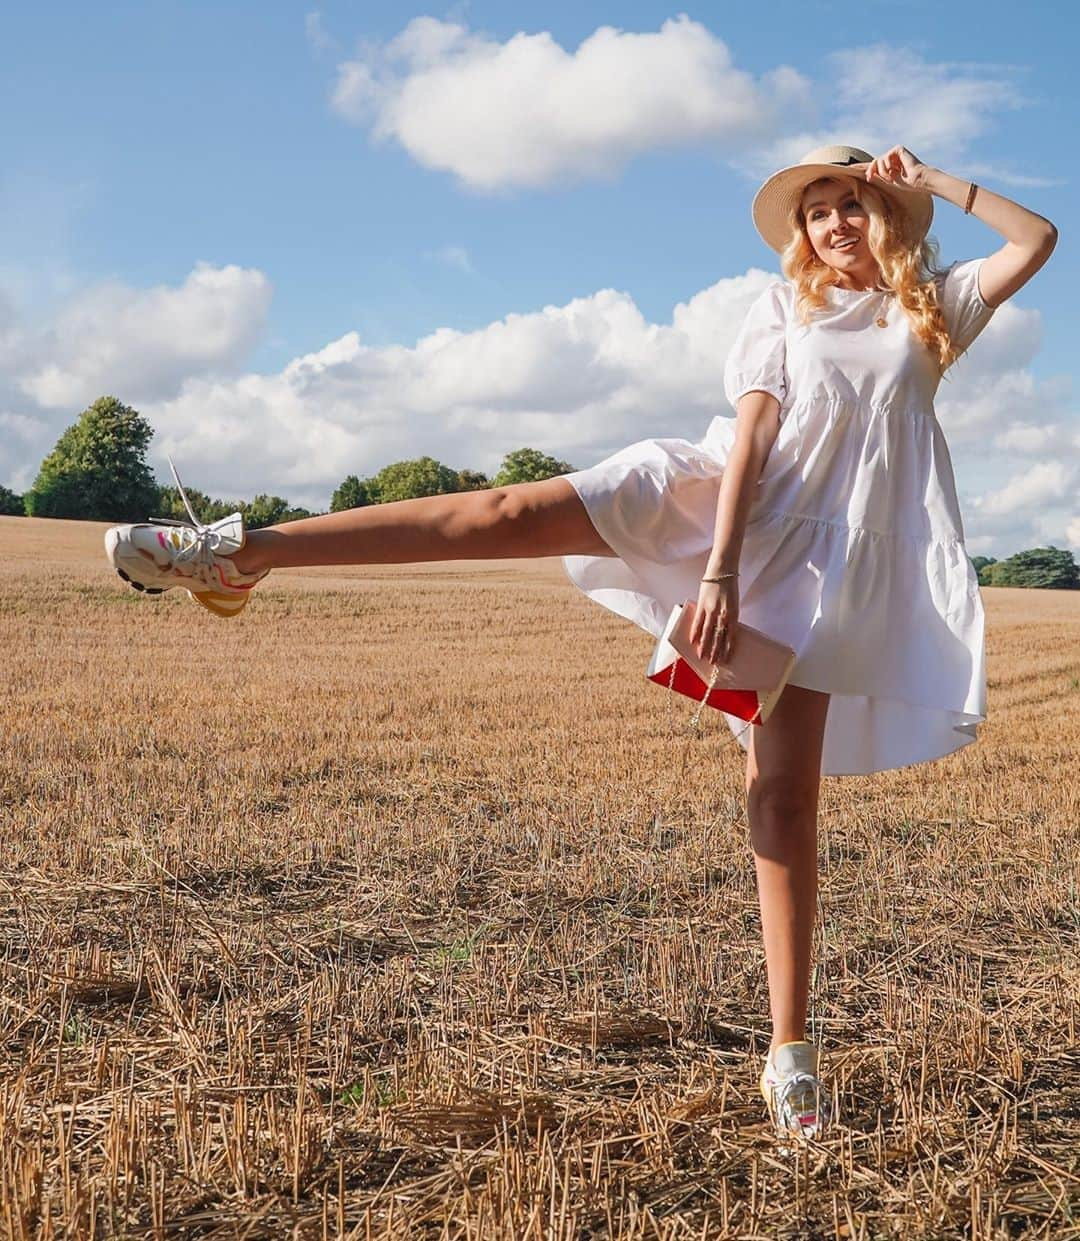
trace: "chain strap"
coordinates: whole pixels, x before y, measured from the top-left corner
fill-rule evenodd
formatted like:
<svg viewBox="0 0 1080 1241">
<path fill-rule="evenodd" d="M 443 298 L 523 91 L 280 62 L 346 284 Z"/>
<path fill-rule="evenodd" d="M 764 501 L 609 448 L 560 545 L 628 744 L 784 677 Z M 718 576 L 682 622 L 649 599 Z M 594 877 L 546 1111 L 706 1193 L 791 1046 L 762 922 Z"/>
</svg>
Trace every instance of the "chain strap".
<svg viewBox="0 0 1080 1241">
<path fill-rule="evenodd" d="M 704 707 L 709 696 L 714 689 L 720 673 L 720 664 L 714 664 L 711 676 L 704 695 L 698 704 L 685 729 L 686 743 L 683 748 L 679 772 L 680 778 L 684 773 L 692 736 L 701 736 L 700 718 Z M 674 688 L 674 682 L 679 663 L 682 657 L 676 652 L 669 679 L 669 702 L 671 706 L 670 718 L 672 740 L 678 734 L 674 721 L 674 707 L 676 692 Z M 733 734 L 733 738 L 737 740 L 751 727 L 762 711 L 760 702 L 757 710 L 740 732 Z M 717 582 L 740 576 L 737 571 L 720 574 L 716 577 L 699 579 L 703 582 Z"/>
<path fill-rule="evenodd" d="M 679 771 L 680 779 L 685 772 L 687 756 L 689 752 L 692 738 L 702 734 L 700 722 L 702 711 L 710 694 L 715 687 L 721 669 L 719 664 L 713 666 L 713 670 L 703 698 L 698 703 L 684 730 L 686 741 L 683 747 Z M 677 729 L 674 720 L 674 712 L 676 693 L 674 689 L 674 682 L 678 666 L 682 657 L 677 653 L 672 663 L 669 679 L 669 702 L 671 709 L 669 716 L 671 723 L 671 734 L 673 741 L 677 734 Z M 761 707 L 760 701 L 758 708 L 741 730 L 733 735 L 733 739 L 738 740 L 753 724 L 760 715 Z"/>
</svg>

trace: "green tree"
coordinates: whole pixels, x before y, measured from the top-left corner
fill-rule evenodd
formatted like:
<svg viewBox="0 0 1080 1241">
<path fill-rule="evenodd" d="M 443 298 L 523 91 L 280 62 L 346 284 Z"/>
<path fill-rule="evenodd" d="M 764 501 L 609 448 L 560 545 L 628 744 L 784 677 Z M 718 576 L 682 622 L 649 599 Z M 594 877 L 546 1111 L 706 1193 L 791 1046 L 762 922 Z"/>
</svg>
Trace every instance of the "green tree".
<svg viewBox="0 0 1080 1241">
<path fill-rule="evenodd" d="M 466 469 L 458 470 L 458 491 L 470 491 L 490 488 L 491 484 L 487 476 L 481 472 Z"/>
<path fill-rule="evenodd" d="M 1071 552 L 1051 546 L 1020 551 L 1004 560 L 995 562 L 986 568 L 986 585 L 1052 589 L 1080 589 L 1080 572 Z"/>
<path fill-rule="evenodd" d="M 24 497 L 13 492 L 0 484 L 0 515 L 9 516 L 25 516 Z"/>
<path fill-rule="evenodd" d="M 361 480 L 357 475 L 348 475 L 334 492 L 331 499 L 330 512 L 336 512 L 358 507 L 362 507 L 374 502 L 369 487 L 370 480 Z"/>
<path fill-rule="evenodd" d="M 212 523 L 239 510 L 240 504 L 218 499 L 212 499 L 204 493 L 195 488 L 185 487 L 188 498 L 197 517 L 204 524 Z M 188 521 L 189 517 L 178 490 L 175 486 L 160 486 L 158 504 L 152 515 Z"/>
<path fill-rule="evenodd" d="M 145 520 L 158 500 L 158 486 L 144 457 L 154 430 L 135 410 L 109 395 L 98 399 L 62 434 L 52 452 L 43 461 L 36 479 L 25 499 L 26 512 L 32 516 L 57 517 L 120 522 Z"/>
<path fill-rule="evenodd" d="M 996 563 L 996 558 L 980 555 L 969 558 L 977 574 L 981 572 L 987 566 Z"/>
<path fill-rule="evenodd" d="M 458 472 L 428 456 L 421 458 L 393 463 L 383 468 L 369 483 L 369 490 L 373 488 L 378 503 L 457 492 L 459 488 L 458 481 Z"/>
<path fill-rule="evenodd" d="M 525 447 L 511 452 L 506 455 L 498 472 L 491 482 L 491 486 L 496 487 L 531 481 L 539 481 L 570 472 L 575 468 L 568 463 L 558 460 L 535 449 Z"/>
<path fill-rule="evenodd" d="M 279 524 L 289 508 L 289 502 L 281 497 L 258 493 L 251 502 L 241 502 L 237 509 L 243 514 L 245 524 L 248 529 L 257 529 Z"/>
</svg>

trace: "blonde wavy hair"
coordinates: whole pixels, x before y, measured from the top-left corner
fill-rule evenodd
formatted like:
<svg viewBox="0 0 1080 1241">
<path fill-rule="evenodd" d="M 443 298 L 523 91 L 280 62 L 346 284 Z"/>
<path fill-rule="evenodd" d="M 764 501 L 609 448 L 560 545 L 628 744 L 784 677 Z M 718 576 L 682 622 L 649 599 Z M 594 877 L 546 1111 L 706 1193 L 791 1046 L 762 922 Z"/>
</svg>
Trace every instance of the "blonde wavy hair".
<svg viewBox="0 0 1080 1241">
<path fill-rule="evenodd" d="M 951 340 L 940 305 L 935 278 L 943 275 L 937 241 L 929 236 L 914 246 L 903 235 L 900 218 L 889 197 L 862 179 L 840 175 L 824 177 L 817 180 L 851 184 L 852 193 L 869 216 L 868 245 L 880 271 L 879 285 L 891 290 L 908 318 L 915 335 L 933 352 L 943 372 L 961 355 Z M 797 203 L 788 218 L 792 238 L 781 254 L 782 271 L 796 288 L 796 309 L 801 322 L 809 325 L 813 313 L 829 305 L 824 290 L 829 286 L 843 287 L 836 271 L 820 259 L 809 238 L 801 205 Z"/>
</svg>

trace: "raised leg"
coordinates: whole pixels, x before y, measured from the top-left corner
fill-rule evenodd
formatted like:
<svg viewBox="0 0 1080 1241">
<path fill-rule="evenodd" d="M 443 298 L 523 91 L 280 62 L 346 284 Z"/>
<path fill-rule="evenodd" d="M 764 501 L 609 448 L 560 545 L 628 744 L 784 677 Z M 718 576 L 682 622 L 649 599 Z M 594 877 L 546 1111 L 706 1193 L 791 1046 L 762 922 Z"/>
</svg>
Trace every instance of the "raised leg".
<svg viewBox="0 0 1080 1241">
<path fill-rule="evenodd" d="M 231 559 L 239 572 L 254 573 L 273 568 L 324 565 L 409 563 L 445 560 L 615 554 L 594 528 L 576 490 L 566 478 L 558 477 L 541 481 L 371 505 L 249 532 L 245 547 Z"/>
<path fill-rule="evenodd" d="M 755 860 L 773 1026 L 771 1045 L 805 1039 L 818 872 L 817 819 L 821 756 L 829 694 L 788 684 L 766 725 L 752 729 L 746 772 L 747 801 L 751 840 Z"/>
</svg>

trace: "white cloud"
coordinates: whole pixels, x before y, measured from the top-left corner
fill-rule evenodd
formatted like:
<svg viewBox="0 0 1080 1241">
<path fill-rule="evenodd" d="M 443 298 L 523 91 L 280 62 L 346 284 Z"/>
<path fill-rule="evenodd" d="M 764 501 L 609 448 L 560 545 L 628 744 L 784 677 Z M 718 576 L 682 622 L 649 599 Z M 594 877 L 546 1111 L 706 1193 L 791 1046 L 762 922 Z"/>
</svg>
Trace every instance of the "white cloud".
<svg viewBox="0 0 1080 1241">
<path fill-rule="evenodd" d="M 7 366 L 18 376 L 19 387 L 44 409 L 82 407 L 106 392 L 122 391 L 128 401 L 163 399 L 175 394 L 189 375 L 210 372 L 233 373 L 263 332 L 272 286 L 262 272 L 231 265 L 219 268 L 199 262 L 181 285 L 139 290 L 118 282 L 97 285 L 76 296 L 60 312 L 52 328 L 42 333 L 9 333 L 5 350 Z"/>
<path fill-rule="evenodd" d="M 544 185 L 565 179 L 611 175 L 637 154 L 659 147 L 696 142 L 723 143 L 735 148 L 776 132 L 788 112 L 810 107 L 809 81 L 783 65 L 758 79 L 733 65 L 727 46 L 700 24 L 683 15 L 665 22 L 658 33 L 630 33 L 600 26 L 573 52 L 565 51 L 548 33 L 516 34 L 503 44 L 456 24 L 428 17 L 415 18 L 389 44 L 363 46 L 356 58 L 340 65 L 331 101 L 335 111 L 354 123 L 370 126 L 375 139 L 395 138 L 421 165 L 450 171 L 475 190 Z"/>
<path fill-rule="evenodd" d="M 980 465 L 1026 457 L 1045 457 L 1058 451 L 1067 457 L 1080 447 L 1080 422 L 1076 420 L 1071 381 L 1066 375 L 1040 379 L 1031 370 L 1042 346 L 1042 318 L 1038 310 L 1021 308 L 1008 301 L 1000 306 L 969 352 L 946 374 L 935 399 L 936 414 L 955 456 Z"/>
<path fill-rule="evenodd" d="M 327 32 L 323 24 L 321 11 L 316 10 L 305 13 L 305 37 L 313 50 L 320 53 L 330 51 L 337 47 L 336 41 Z"/>
<path fill-rule="evenodd" d="M 157 430 L 149 455 L 161 478 L 166 479 L 165 454 L 173 455 L 186 483 L 231 499 L 267 490 L 320 509 L 346 473 L 372 474 L 389 462 L 428 453 L 454 466 L 494 472 L 508 450 L 530 444 L 582 468 L 640 438 L 700 438 L 713 415 L 731 415 L 722 394 L 722 363 L 747 306 L 774 276 L 761 269 L 718 281 L 674 308 L 668 322 L 650 322 L 627 293 L 610 289 L 524 314 L 510 314 L 473 332 L 441 328 L 410 345 L 369 346 L 353 331 L 269 374 L 237 374 L 236 361 L 262 315 L 270 287 L 261 273 L 200 265 L 183 284 L 166 290 L 90 290 L 62 311 L 51 330 L 35 335 L 33 356 L 12 312 L 0 341 L 0 482 L 23 491 L 59 432 L 88 401 L 111 390 L 137 406 Z M 1038 315 L 1005 304 L 938 393 L 936 406 L 954 461 L 969 552 L 999 555 L 1051 541 L 1060 546 L 1074 526 L 1080 434 L 1067 379 L 1036 379 L 1029 368 L 1039 344 Z M 44 374 L 88 385 L 77 400 L 55 407 L 33 403 L 25 393 L 51 398 Z M 87 329 L 72 335 L 71 325 L 82 320 Z"/>
<path fill-rule="evenodd" d="M 29 487 L 36 475 L 41 454 L 36 450 L 48 437 L 48 426 L 45 420 L 17 412 L 0 410 L 0 482 L 17 493 L 21 493 Z"/>
<path fill-rule="evenodd" d="M 923 160 L 948 166 L 959 175 L 976 176 L 966 157 L 968 145 L 988 130 L 997 113 L 1025 106 L 1028 102 L 1011 80 L 1017 70 L 971 62 L 929 61 L 909 47 L 880 43 L 829 51 L 813 97 L 828 105 L 828 123 L 807 126 L 807 116 L 799 115 L 800 128 L 777 131 L 770 141 L 733 160 L 750 179 L 761 180 L 775 169 L 797 163 L 806 151 L 829 144 L 853 145 L 877 155 L 895 145 L 900 134 L 905 145 Z M 978 176 L 1004 182 L 1031 183 L 1031 169 L 1018 171 L 978 164 Z"/>
<path fill-rule="evenodd" d="M 494 472 L 507 451 L 528 444 L 584 467 L 636 439 L 660 435 L 701 436 L 715 414 L 731 414 L 722 395 L 722 362 L 748 304 L 771 276 L 754 268 L 745 276 L 721 281 L 675 308 L 670 324 L 648 323 L 629 295 L 612 289 L 526 314 L 512 314 L 471 333 L 442 328 L 408 346 L 368 347 L 352 332 L 319 351 L 296 359 L 275 376 L 248 375 L 232 381 L 190 380 L 176 398 L 143 409 L 158 429 L 154 454 L 171 453 L 193 485 L 220 495 L 272 490 L 320 508 L 346 473 L 370 474 L 391 461 L 427 453 L 456 466 Z"/>
<path fill-rule="evenodd" d="M 1075 509 L 1075 497 L 1080 487 L 1080 460 L 1074 455 L 1069 459 L 1037 462 L 1010 476 L 1003 485 L 968 498 L 964 504 L 965 543 L 970 554 L 989 554 L 1001 557 L 1026 548 L 1051 545 L 1058 547 L 1077 546 L 1080 529 Z"/>
<path fill-rule="evenodd" d="M 1017 423 L 994 436 L 993 445 L 995 449 L 1017 456 L 1030 455 L 1045 456 L 1049 453 L 1058 452 L 1067 457 L 1071 453 L 1080 453 L 1080 424 L 1055 423 L 1031 424 Z"/>
<path fill-rule="evenodd" d="M 895 144 L 897 133 L 920 156 L 963 170 L 966 149 L 1003 109 L 1015 110 L 1029 104 L 1013 81 L 1017 69 L 971 62 L 931 62 L 909 47 L 879 43 L 829 52 L 816 82 L 789 65 L 779 64 L 756 76 L 735 65 L 725 42 L 683 13 L 654 32 L 637 33 L 600 26 L 573 51 L 562 48 L 548 32 L 518 33 L 502 42 L 454 22 L 420 16 L 387 43 L 363 43 L 354 57 L 339 64 L 330 103 L 342 117 L 369 129 L 375 140 L 395 140 L 421 165 L 450 172 L 471 188 L 483 191 L 610 176 L 643 151 L 697 143 L 717 149 L 750 179 L 759 180 L 777 167 L 797 162 L 808 149 L 831 143 L 851 143 L 878 154 Z M 979 167 L 979 175 L 1030 185 L 1032 170 Z"/>
<path fill-rule="evenodd" d="M 432 256 L 440 262 L 448 266 L 469 274 L 473 274 L 474 270 L 467 248 L 459 245 L 446 245 L 433 252 Z"/>
<path fill-rule="evenodd" d="M 1075 486 L 1077 473 L 1077 464 L 1058 461 L 1048 461 L 1035 464 L 1011 478 L 1004 487 L 990 492 L 978 501 L 980 515 L 1010 515 L 1022 509 L 1029 510 L 1062 500 L 1071 495 Z"/>
</svg>

